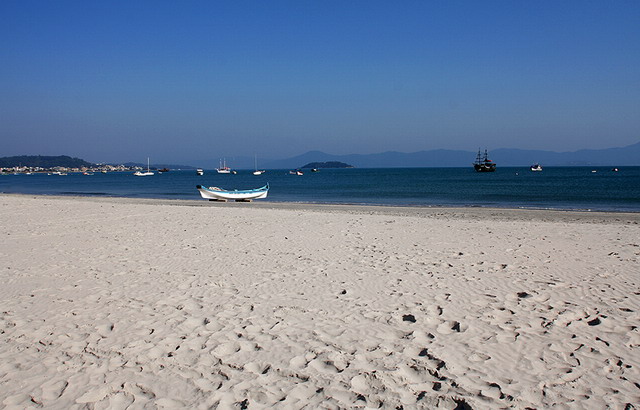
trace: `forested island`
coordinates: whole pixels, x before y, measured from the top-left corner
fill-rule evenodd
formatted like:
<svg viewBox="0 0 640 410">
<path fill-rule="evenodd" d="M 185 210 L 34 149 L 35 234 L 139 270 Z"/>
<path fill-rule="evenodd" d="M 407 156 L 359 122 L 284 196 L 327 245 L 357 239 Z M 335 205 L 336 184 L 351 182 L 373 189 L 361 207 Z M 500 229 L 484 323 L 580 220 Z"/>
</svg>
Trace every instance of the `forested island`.
<svg viewBox="0 0 640 410">
<path fill-rule="evenodd" d="M 331 161 L 327 162 L 312 162 L 307 164 L 300 168 L 305 169 L 312 168 L 310 169 L 329 168 L 354 168 L 353 166 L 342 162 L 336 161 Z"/>
</svg>

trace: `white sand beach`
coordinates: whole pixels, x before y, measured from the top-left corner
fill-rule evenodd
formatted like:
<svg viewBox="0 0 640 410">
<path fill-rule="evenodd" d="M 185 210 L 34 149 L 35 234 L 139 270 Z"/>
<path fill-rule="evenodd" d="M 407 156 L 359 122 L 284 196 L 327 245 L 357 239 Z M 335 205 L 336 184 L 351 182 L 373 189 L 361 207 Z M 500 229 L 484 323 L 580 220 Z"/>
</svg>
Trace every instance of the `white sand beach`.
<svg viewBox="0 0 640 410">
<path fill-rule="evenodd" d="M 125 409 L 160 408 L 405 408 L 639 408 L 640 390 L 640 214 L 476 209 L 399 208 L 252 203 L 248 204 L 6 195 L 0 195 L 0 402 L 4 408 Z"/>
</svg>

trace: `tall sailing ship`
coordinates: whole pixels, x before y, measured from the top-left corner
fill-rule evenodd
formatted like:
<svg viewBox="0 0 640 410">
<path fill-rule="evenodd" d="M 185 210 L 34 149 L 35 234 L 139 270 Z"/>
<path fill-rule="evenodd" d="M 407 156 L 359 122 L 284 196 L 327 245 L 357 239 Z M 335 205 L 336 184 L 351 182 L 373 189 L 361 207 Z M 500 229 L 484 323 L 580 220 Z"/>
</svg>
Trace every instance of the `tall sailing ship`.
<svg viewBox="0 0 640 410">
<path fill-rule="evenodd" d="M 224 174 L 231 174 L 232 172 L 231 168 L 226 166 L 226 157 L 224 160 L 220 159 L 220 164 L 218 168 L 217 169 L 216 167 L 217 173 Z"/>
<path fill-rule="evenodd" d="M 479 149 L 476 160 L 473 164 L 475 171 L 480 172 L 494 172 L 496 169 L 496 164 L 489 159 L 488 158 L 488 153 L 486 149 L 483 158 L 481 152 Z"/>
</svg>

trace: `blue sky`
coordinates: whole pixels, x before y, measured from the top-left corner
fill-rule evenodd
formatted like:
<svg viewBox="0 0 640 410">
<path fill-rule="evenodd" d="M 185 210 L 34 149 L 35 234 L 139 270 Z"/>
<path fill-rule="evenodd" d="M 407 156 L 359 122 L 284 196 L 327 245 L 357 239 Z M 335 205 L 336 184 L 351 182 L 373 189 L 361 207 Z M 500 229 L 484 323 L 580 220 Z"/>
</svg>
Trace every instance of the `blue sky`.
<svg viewBox="0 0 640 410">
<path fill-rule="evenodd" d="M 634 1 L 313 1 L 49 1 L 5 0 L 0 3 L 0 156 L 29 154 L 78 156 L 90 161 L 162 161 L 176 163 L 236 156 L 282 158 L 313 150 L 339 154 L 438 149 L 516 148 L 560 151 L 628 145 L 640 141 L 640 1 Z"/>
</svg>

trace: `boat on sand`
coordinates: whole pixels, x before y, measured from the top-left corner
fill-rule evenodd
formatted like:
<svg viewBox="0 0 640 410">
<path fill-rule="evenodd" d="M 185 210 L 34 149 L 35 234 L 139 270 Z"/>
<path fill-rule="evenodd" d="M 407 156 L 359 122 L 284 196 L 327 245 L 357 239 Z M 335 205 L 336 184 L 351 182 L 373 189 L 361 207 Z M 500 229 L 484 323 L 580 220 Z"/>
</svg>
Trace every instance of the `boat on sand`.
<svg viewBox="0 0 640 410">
<path fill-rule="evenodd" d="M 233 200 L 241 202 L 243 201 L 247 202 L 256 199 L 262 199 L 267 197 L 269 186 L 268 184 L 260 188 L 244 190 L 228 190 L 217 187 L 205 187 L 201 185 L 197 185 L 196 187 L 204 199 L 208 199 L 212 201 L 222 201 Z"/>
</svg>

